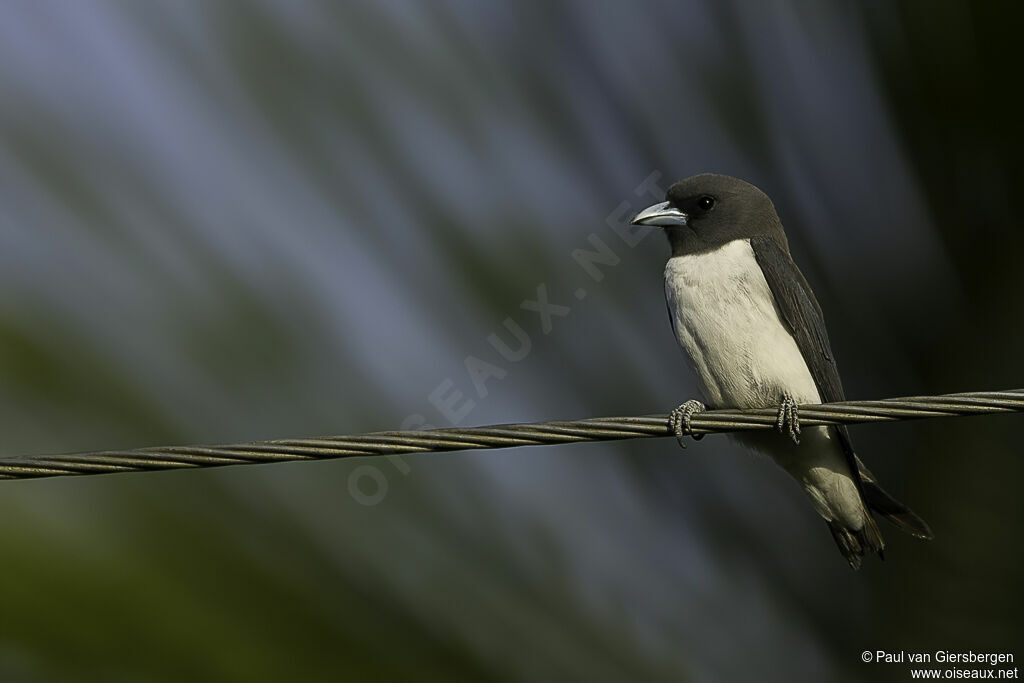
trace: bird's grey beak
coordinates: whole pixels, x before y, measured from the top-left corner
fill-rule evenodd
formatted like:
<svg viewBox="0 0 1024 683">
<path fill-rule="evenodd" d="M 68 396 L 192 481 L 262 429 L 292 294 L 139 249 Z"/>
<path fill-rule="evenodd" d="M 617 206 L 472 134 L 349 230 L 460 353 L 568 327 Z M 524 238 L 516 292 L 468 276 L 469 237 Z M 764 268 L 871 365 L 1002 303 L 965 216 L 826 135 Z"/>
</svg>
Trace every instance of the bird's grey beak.
<svg viewBox="0 0 1024 683">
<path fill-rule="evenodd" d="M 653 205 L 643 210 L 632 219 L 631 224 L 635 225 L 656 226 L 668 227 L 669 226 L 686 226 L 688 219 L 687 214 L 673 207 L 667 201 L 665 202 Z"/>
</svg>

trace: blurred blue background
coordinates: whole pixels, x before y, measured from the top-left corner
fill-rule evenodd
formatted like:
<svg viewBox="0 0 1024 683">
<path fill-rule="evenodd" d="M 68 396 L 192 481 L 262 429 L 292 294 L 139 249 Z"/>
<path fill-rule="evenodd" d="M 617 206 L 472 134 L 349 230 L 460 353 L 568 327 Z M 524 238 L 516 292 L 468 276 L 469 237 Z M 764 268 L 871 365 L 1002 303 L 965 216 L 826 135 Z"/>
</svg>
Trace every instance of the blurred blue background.
<svg viewBox="0 0 1024 683">
<path fill-rule="evenodd" d="M 797 259 L 820 297 L 851 399 L 1022 386 L 1021 247 L 1020 5 L 1008 3 L 653 1 L 638 2 L 296 1 L 5 2 L 0 9 L 0 450 L 5 455 L 335 434 L 398 428 L 664 412 L 696 392 L 666 319 L 660 278 L 668 247 L 656 232 L 630 247 L 612 228 L 655 199 L 643 189 L 707 170 L 745 177 L 773 196 Z M 930 521 L 937 539 L 925 544 L 885 528 L 889 558 L 851 573 L 800 490 L 774 465 L 714 436 L 683 452 L 670 440 L 3 483 L 0 495 L 0 679 L 8 681 L 554 680 L 907 680 L 909 666 L 862 664 L 863 649 L 1015 651 L 1021 641 L 1021 419 L 999 417 L 854 428 L 857 449 L 890 490 Z M 570 255 L 598 239 L 615 255 L 597 282 Z M 539 291 L 566 308 L 547 329 L 523 304 Z M 517 329 L 530 340 L 521 360 L 506 360 L 488 339 L 493 333 L 515 350 Z M 475 386 L 466 360 L 489 376 Z"/>
</svg>

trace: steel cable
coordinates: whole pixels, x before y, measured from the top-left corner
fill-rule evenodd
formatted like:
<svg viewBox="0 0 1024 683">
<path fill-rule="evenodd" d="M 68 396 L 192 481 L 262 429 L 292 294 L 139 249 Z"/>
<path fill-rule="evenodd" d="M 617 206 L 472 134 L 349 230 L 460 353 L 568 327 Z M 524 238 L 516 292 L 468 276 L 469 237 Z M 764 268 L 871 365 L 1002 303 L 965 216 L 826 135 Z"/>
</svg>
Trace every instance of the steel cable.
<svg viewBox="0 0 1024 683">
<path fill-rule="evenodd" d="M 319 438 L 264 441 L 230 445 L 153 447 L 68 454 L 0 458 L 0 479 L 15 479 L 204 467 L 480 449 L 510 448 L 524 446 L 673 436 L 665 414 L 630 417 L 615 417 L 418 431 L 396 431 Z M 1024 389 L 962 393 L 800 406 L 799 413 L 801 427 L 978 415 L 1024 411 Z M 694 435 L 774 428 L 778 417 L 776 407 L 750 410 L 715 410 L 693 415 L 690 425 Z"/>
</svg>

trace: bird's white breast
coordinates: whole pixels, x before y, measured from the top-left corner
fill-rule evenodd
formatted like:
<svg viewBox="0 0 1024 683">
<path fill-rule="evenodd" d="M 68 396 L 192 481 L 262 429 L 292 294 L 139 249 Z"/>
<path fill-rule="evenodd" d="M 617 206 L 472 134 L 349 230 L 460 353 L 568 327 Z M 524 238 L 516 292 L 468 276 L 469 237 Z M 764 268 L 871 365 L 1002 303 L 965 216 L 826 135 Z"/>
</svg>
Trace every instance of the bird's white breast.
<svg viewBox="0 0 1024 683">
<path fill-rule="evenodd" d="M 819 395 L 812 377 L 793 337 L 781 321 L 773 297 L 748 240 L 734 240 L 713 251 L 670 258 L 665 269 L 666 295 L 675 335 L 689 357 L 707 403 L 713 407 L 764 407 L 777 405 L 786 391 L 799 403 L 819 403 Z"/>
</svg>

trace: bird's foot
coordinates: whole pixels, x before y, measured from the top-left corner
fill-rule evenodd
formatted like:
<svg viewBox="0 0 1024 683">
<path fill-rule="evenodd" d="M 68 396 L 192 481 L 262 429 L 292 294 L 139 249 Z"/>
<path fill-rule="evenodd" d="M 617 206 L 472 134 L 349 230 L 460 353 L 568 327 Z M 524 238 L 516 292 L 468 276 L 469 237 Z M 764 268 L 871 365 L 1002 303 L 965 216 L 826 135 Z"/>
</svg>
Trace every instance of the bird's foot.
<svg viewBox="0 0 1024 683">
<path fill-rule="evenodd" d="M 787 435 L 792 439 L 795 444 L 799 444 L 801 431 L 799 417 L 799 405 L 793 398 L 789 392 L 786 392 L 779 407 L 776 425 L 776 429 L 780 434 Z"/>
<path fill-rule="evenodd" d="M 689 400 L 670 411 L 668 422 L 670 428 L 675 435 L 681 447 L 685 449 L 684 436 L 690 436 L 695 440 L 700 440 L 705 435 L 701 434 L 693 434 L 691 428 L 691 419 L 694 414 L 700 413 L 706 411 L 706 406 L 698 400 Z"/>
</svg>

